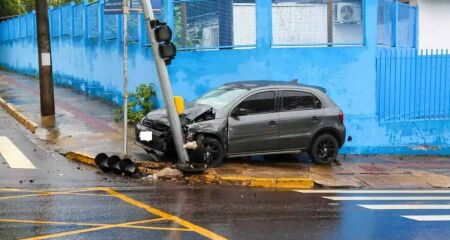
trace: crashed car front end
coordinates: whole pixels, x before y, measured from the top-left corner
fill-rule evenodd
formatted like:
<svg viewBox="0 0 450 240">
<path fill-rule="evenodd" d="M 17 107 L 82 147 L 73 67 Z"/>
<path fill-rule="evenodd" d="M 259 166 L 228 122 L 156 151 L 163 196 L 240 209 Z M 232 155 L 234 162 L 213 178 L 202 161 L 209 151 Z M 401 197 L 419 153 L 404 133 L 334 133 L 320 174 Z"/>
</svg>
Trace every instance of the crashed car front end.
<svg viewBox="0 0 450 240">
<path fill-rule="evenodd" d="M 144 149 L 148 152 L 154 152 L 160 155 L 168 153 L 173 150 L 173 142 L 171 132 L 169 126 L 156 120 L 145 117 L 136 125 L 135 130 L 136 144 Z M 142 133 L 151 132 L 151 139 L 144 139 Z"/>
<path fill-rule="evenodd" d="M 157 110 L 152 112 L 151 112 L 138 123 L 135 128 L 136 144 L 144 149 L 148 152 L 152 152 L 161 156 L 162 155 L 175 152 L 170 126 L 165 110 Z M 181 122 L 185 138 L 185 143 L 187 143 L 186 149 L 193 151 L 197 149 L 197 139 L 204 134 L 214 135 L 222 140 L 222 142 L 225 142 L 226 130 L 226 120 L 215 119 L 216 115 L 214 109 L 204 105 L 199 106 L 192 106 L 186 109 L 185 114 L 180 115 Z M 144 133 L 151 133 L 151 137 L 144 137 Z"/>
</svg>

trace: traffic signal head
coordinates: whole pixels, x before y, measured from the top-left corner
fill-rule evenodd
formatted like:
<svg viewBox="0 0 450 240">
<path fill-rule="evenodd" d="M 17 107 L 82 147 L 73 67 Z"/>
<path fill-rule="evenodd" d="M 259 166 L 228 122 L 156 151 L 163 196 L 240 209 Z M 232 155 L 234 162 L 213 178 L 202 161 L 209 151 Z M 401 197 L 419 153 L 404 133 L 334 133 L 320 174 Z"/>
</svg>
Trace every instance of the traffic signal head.
<svg viewBox="0 0 450 240">
<path fill-rule="evenodd" d="M 172 37 L 172 30 L 164 23 L 155 29 L 155 36 L 157 41 L 160 42 L 170 42 Z"/>
<path fill-rule="evenodd" d="M 173 43 L 169 42 L 167 42 L 159 45 L 159 51 L 161 58 L 165 60 L 166 64 L 170 64 L 172 59 L 174 59 L 176 55 L 176 47 Z"/>
<path fill-rule="evenodd" d="M 160 57 L 164 60 L 167 65 L 169 65 L 174 58 L 176 54 L 176 49 L 175 45 L 171 42 L 172 36 L 172 31 L 169 26 L 168 27 L 166 23 L 161 22 L 158 20 L 151 20 L 150 23 L 151 27 L 154 28 L 155 38 L 156 40 L 159 44 L 159 51 Z"/>
</svg>

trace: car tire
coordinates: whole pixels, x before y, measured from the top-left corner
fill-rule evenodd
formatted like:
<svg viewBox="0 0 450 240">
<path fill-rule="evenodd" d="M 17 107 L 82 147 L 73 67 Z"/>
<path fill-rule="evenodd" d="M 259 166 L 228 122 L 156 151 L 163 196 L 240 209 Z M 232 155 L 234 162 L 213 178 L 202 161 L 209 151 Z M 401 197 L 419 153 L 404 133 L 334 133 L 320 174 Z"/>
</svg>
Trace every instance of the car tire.
<svg viewBox="0 0 450 240">
<path fill-rule="evenodd" d="M 337 139 L 333 136 L 329 134 L 322 134 L 315 138 L 313 143 L 311 147 L 308 152 L 308 153 L 310 157 L 316 164 L 325 165 L 329 164 L 336 160 L 337 155 L 339 150 L 339 145 Z"/>
<path fill-rule="evenodd" d="M 221 142 L 215 138 L 211 137 L 205 137 L 202 141 L 202 146 L 200 147 L 196 150 L 191 152 L 191 159 L 197 162 L 202 162 L 207 165 L 208 168 L 219 166 L 223 161 L 224 157 L 224 150 L 223 146 Z"/>
</svg>

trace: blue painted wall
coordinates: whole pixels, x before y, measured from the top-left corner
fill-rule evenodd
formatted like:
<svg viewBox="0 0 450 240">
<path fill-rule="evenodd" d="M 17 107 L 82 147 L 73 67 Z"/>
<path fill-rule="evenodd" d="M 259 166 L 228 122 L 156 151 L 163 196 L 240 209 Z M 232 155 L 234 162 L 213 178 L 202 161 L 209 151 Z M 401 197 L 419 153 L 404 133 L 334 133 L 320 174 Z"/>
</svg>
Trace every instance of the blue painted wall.
<svg viewBox="0 0 450 240">
<path fill-rule="evenodd" d="M 244 49 L 228 49 L 204 51 L 179 51 L 169 70 L 174 93 L 190 101 L 210 88 L 230 81 L 259 79 L 286 80 L 298 79 L 302 83 L 319 85 L 328 89 L 328 93 L 341 107 L 346 115 L 347 134 L 352 137 L 352 141 L 346 143 L 342 152 L 348 153 L 379 154 L 450 154 L 450 120 L 446 119 L 427 121 L 421 120 L 392 122 L 379 120 L 378 98 L 380 89 L 377 79 L 377 0 L 365 0 L 363 5 L 364 13 L 364 45 L 343 47 L 307 47 L 275 48 L 271 46 L 272 37 L 271 0 L 256 0 L 256 47 Z M 117 103 L 121 102 L 122 72 L 122 51 L 120 38 L 105 40 L 103 34 L 93 38 L 87 38 L 86 34 L 78 37 L 65 36 L 52 38 L 53 62 L 55 82 Z M 0 64 L 9 69 L 36 76 L 37 62 L 37 54 L 36 39 L 32 37 L 23 37 L 13 40 L 0 41 Z M 139 42 L 129 43 L 129 90 L 133 90 L 139 83 L 152 82 L 158 87 L 158 83 L 150 50 L 145 44 L 143 26 L 139 26 Z M 104 28 L 103 21 L 100 21 L 100 29 Z M 119 32 L 121 32 L 121 21 L 119 20 Z M 165 6 L 170 6 L 166 1 Z"/>
</svg>

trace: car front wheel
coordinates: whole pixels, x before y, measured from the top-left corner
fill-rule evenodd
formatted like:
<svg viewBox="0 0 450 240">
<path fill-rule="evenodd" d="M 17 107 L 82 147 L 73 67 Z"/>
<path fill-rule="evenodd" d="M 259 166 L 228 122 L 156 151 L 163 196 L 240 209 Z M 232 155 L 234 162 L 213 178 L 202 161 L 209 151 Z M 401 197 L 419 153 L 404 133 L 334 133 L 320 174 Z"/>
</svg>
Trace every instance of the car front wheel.
<svg viewBox="0 0 450 240">
<path fill-rule="evenodd" d="M 314 141 L 309 151 L 309 155 L 312 160 L 316 163 L 322 165 L 330 164 L 331 162 L 335 161 L 336 158 L 339 150 L 339 145 L 337 139 L 333 136 L 329 134 L 322 134 L 317 137 Z"/>
<path fill-rule="evenodd" d="M 223 146 L 221 142 L 215 138 L 211 137 L 205 137 L 201 142 L 202 146 L 199 146 L 197 150 L 191 152 L 191 156 L 192 160 L 198 163 L 202 163 L 207 165 L 208 169 L 210 167 L 215 167 L 221 164 L 223 160 L 224 156 L 224 150 Z"/>
</svg>

